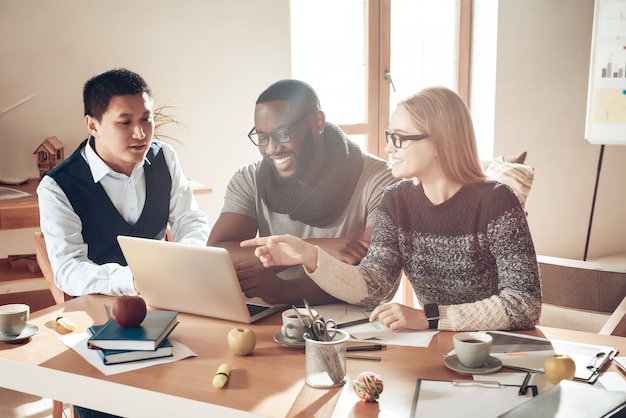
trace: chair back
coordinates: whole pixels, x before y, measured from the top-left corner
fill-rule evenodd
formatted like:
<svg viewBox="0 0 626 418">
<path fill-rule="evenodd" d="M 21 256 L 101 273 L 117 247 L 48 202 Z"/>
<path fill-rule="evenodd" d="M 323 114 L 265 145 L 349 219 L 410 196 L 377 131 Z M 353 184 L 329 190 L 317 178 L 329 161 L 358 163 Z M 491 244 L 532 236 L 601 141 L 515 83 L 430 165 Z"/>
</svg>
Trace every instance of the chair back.
<svg viewBox="0 0 626 418">
<path fill-rule="evenodd" d="M 54 300 L 58 304 L 71 299 L 72 297 L 57 287 L 54 281 L 54 274 L 50 264 L 44 236 L 42 232 L 36 231 L 34 235 L 36 258 L 43 275 L 48 285 Z"/>
</svg>

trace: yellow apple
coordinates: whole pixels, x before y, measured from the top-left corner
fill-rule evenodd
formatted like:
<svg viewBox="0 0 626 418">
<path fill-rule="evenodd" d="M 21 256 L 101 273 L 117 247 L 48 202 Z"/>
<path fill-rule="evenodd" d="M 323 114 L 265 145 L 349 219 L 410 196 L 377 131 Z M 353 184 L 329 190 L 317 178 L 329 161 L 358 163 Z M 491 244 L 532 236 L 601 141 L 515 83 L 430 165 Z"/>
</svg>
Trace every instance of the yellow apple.
<svg viewBox="0 0 626 418">
<path fill-rule="evenodd" d="M 251 329 L 245 328 L 234 328 L 229 331 L 227 338 L 229 346 L 232 352 L 238 355 L 248 355 L 252 353 L 255 347 L 256 341 L 256 337 L 255 333 Z"/>
<path fill-rule="evenodd" d="M 544 372 L 547 379 L 553 384 L 557 384 L 562 380 L 572 380 L 575 374 L 576 368 L 575 362 L 573 360 L 570 356 L 563 354 L 554 354 L 547 357 L 544 362 Z"/>
</svg>

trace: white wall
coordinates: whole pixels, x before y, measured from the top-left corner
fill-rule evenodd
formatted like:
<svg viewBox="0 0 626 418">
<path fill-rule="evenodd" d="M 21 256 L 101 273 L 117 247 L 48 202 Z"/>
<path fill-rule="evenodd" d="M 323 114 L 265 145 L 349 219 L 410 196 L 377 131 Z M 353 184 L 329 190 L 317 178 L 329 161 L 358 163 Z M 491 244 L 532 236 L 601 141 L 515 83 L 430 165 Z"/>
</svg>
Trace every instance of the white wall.
<svg viewBox="0 0 626 418">
<path fill-rule="evenodd" d="M 126 67 L 143 75 L 151 86 L 158 103 L 176 105 L 175 115 L 186 125 L 184 129 L 170 129 L 168 133 L 179 138 L 184 144 L 172 143 L 178 152 L 187 176 L 213 188 L 212 196 L 201 196 L 199 202 L 213 224 L 219 212 L 228 179 L 240 165 L 259 158 L 258 151 L 245 136 L 253 124 L 254 101 L 269 83 L 290 75 L 289 0 L 131 0 L 84 1 L 64 0 L 0 0 L 0 111 L 32 94 L 37 96 L 0 118 L 0 177 L 37 177 L 36 161 L 32 153 L 44 138 L 55 135 L 65 144 L 67 157 L 87 135 L 83 120 L 82 93 L 83 82 L 96 73 L 115 66 Z M 0 256 L 32 251 L 32 230 L 0 231 Z"/>
<path fill-rule="evenodd" d="M 71 152 L 87 134 L 83 125 L 81 90 L 83 82 L 95 73 L 114 66 L 125 66 L 144 75 L 153 88 L 157 100 L 177 107 L 176 115 L 187 127 L 173 132 L 185 145 L 175 144 L 188 176 L 213 188 L 214 194 L 199 201 L 213 223 L 218 215 L 227 181 L 238 166 L 259 157 L 245 135 L 253 123 L 254 100 L 263 89 L 275 80 L 290 76 L 289 0 L 114 0 L 106 1 L 84 0 L 0 0 L 0 111 L 34 93 L 36 97 L 0 118 L 0 176 L 37 176 L 33 151 L 46 136 L 57 135 Z M 583 138 L 593 9 L 593 0 L 505 0 L 474 0 L 476 11 L 486 7 L 488 19 L 497 19 L 490 30 L 475 21 L 476 37 L 488 50 L 481 57 L 480 44 L 475 44 L 472 90 L 472 100 L 478 113 L 493 114 L 493 120 L 484 123 L 495 139 L 494 155 L 528 151 L 528 163 L 535 167 L 535 181 L 527 202 L 530 223 L 538 254 L 582 259 L 600 147 L 587 144 Z M 626 198 L 625 193 L 626 147 L 608 146 L 605 153 L 588 258 L 607 254 L 626 253 Z M 32 251 L 32 230 L 0 231 L 0 256 Z"/>
<path fill-rule="evenodd" d="M 527 162 L 535 167 L 535 179 L 526 206 L 537 252 L 544 255 L 582 259 L 592 203 L 600 146 L 588 144 L 584 138 L 594 0 L 505 0 L 494 5 L 493 0 L 475 0 L 475 11 L 488 10 L 477 18 L 491 19 L 497 9 L 497 22 L 486 22 L 497 25 L 496 76 L 487 82 L 484 77 L 473 77 L 472 103 L 482 97 L 483 90 L 489 92 L 495 87 L 493 126 L 494 155 L 509 155 L 528 150 Z M 606 146 L 588 254 L 588 258 L 626 252 L 626 147 Z M 473 74 L 481 73 L 484 60 L 473 62 Z M 473 47 L 481 51 L 481 44 Z"/>
</svg>

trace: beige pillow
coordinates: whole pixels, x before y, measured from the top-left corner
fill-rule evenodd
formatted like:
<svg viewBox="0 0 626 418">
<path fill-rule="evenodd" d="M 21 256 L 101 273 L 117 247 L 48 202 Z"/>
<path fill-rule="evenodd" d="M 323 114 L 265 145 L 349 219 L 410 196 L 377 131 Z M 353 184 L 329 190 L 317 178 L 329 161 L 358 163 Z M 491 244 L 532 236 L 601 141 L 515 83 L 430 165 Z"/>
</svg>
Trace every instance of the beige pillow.
<svg viewBox="0 0 626 418">
<path fill-rule="evenodd" d="M 508 185 L 512 188 L 518 197 L 523 207 L 533 182 L 534 176 L 534 168 L 528 165 L 518 163 L 508 162 L 504 160 L 503 156 L 498 156 L 491 161 L 485 170 L 486 177 L 491 180 L 495 180 Z"/>
</svg>

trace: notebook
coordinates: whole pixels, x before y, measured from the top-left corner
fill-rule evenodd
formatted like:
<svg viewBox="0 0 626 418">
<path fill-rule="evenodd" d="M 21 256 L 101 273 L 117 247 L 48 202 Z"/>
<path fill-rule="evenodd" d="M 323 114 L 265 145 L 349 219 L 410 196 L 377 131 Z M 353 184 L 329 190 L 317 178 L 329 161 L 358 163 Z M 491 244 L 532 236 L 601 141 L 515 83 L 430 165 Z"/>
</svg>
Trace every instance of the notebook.
<svg viewBox="0 0 626 418">
<path fill-rule="evenodd" d="M 242 291 L 228 251 L 222 248 L 190 245 L 172 242 L 124 236 L 118 236 L 118 241 L 135 280 L 135 287 L 150 307 L 176 311 L 244 323 L 252 323 L 285 307 L 285 305 L 267 305 L 260 298 L 246 299 Z"/>
</svg>

